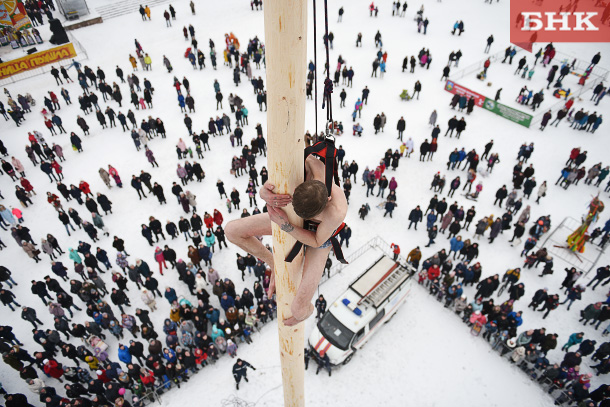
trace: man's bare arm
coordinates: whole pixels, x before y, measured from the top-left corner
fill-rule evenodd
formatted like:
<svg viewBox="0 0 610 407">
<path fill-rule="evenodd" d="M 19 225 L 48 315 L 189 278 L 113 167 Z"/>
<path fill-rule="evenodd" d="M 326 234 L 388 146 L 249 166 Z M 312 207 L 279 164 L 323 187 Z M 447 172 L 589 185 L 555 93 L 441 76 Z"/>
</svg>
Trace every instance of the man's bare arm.
<svg viewBox="0 0 610 407">
<path fill-rule="evenodd" d="M 288 219 L 285 213 L 282 209 L 267 206 L 271 220 L 279 225 L 282 230 L 289 234 L 297 240 L 306 245 L 312 247 L 319 247 L 323 244 L 330 238 L 332 234 L 341 223 L 341 220 L 337 221 L 331 220 L 320 223 L 316 232 L 311 231 L 291 224 Z"/>
</svg>

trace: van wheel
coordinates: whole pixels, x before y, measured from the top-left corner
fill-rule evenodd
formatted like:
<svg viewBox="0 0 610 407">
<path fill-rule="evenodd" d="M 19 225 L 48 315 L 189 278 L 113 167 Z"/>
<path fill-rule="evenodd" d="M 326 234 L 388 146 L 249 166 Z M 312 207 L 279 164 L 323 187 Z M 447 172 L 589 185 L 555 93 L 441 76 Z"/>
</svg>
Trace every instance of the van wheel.
<svg viewBox="0 0 610 407">
<path fill-rule="evenodd" d="M 353 353 L 348 356 L 342 363 L 342 365 L 347 365 L 352 359 L 355 353 L 354 351 Z"/>
</svg>

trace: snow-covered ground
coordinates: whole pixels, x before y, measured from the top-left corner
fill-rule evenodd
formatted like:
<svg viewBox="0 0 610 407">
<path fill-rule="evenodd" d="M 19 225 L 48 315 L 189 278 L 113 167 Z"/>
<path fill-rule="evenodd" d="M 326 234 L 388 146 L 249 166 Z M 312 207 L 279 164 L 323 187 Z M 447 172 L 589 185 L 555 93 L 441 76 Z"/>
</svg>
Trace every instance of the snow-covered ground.
<svg viewBox="0 0 610 407">
<path fill-rule="evenodd" d="M 508 46 L 508 2 L 488 4 L 481 2 L 425 2 L 425 15 L 430 21 L 427 35 L 418 34 L 413 17 L 420 4 L 410 3 L 405 18 L 391 17 L 390 2 L 379 2 L 379 18 L 370 18 L 366 1 L 329 2 L 330 28 L 335 36 L 330 67 L 340 54 L 355 71 L 354 86 L 348 89 L 347 108 L 338 109 L 339 86 L 335 93 L 335 119 L 343 121 L 347 132 L 336 142 L 345 148 L 347 161 L 355 160 L 361 167 L 350 198 L 351 205 L 346 221 L 354 231 L 346 256 L 376 235 L 401 245 L 404 253 L 427 242 L 425 228 L 407 231 L 407 215 L 417 204 L 425 208 L 432 195 L 429 184 L 437 170 L 446 175 L 448 182 L 456 176 L 446 170 L 446 159 L 454 148 L 476 149 L 481 154 L 486 143 L 493 138 L 501 161 L 491 175 L 479 174 L 484 186 L 474 222 L 489 213 L 500 217 L 504 211 L 492 206 L 496 189 L 509 184 L 518 148 L 524 142 L 535 142 L 536 149 L 529 162 L 534 164 L 538 185 L 546 179 L 550 189 L 540 205 L 532 204 L 531 220 L 550 213 L 555 226 L 568 214 L 579 219 L 597 188 L 581 184 L 566 191 L 553 185 L 573 146 L 590 151 L 585 166 L 608 159 L 607 122 L 595 134 L 573 131 L 565 121 L 557 128 L 526 129 L 478 108 L 466 118 L 468 125 L 460 140 L 441 137 L 434 161 L 418 162 L 419 144 L 431 134 L 427 119 L 436 108 L 443 135 L 449 118 L 456 113 L 449 108 L 450 97 L 439 80 L 449 52 L 462 49 L 461 68 L 484 59 L 485 39 L 492 33 L 495 38 L 491 53 L 499 52 Z M 232 80 L 232 70 L 222 66 L 223 33 L 234 32 L 243 47 L 256 35 L 263 41 L 263 12 L 250 11 L 249 2 L 232 0 L 211 4 L 197 3 L 197 15 L 192 17 L 186 0 L 172 2 L 179 15 L 172 28 L 166 28 L 161 6 L 152 9 L 153 21 L 144 23 L 136 13 L 72 32 L 88 52 L 90 68 L 103 67 L 109 82 L 118 81 L 113 69 L 119 64 L 126 74 L 131 71 L 128 59 L 136 37 L 153 59 L 152 72 L 137 72 L 141 82 L 146 76 L 155 87 L 153 110 L 135 111 L 138 122 L 150 115 L 163 118 L 169 137 L 148 143 L 161 167 L 151 169 L 142 152 L 136 152 L 129 135 L 116 128 L 102 131 L 94 116 L 86 116 L 92 135 L 84 137 L 76 125 L 78 84 L 67 85 L 74 104 L 59 111 L 67 131 L 74 131 L 82 137 L 84 154 L 72 152 L 67 134 L 46 138 L 63 146 L 67 159 L 63 165 L 66 185 L 86 179 L 94 192 L 101 191 L 114 203 L 114 214 L 103 218 L 111 234 L 124 238 L 131 261 L 141 257 L 155 270 L 153 250 L 140 235 L 140 225 L 153 215 L 162 221 L 177 221 L 183 213 L 170 192 L 172 181 L 177 181 L 175 145 L 180 137 L 191 145 L 172 85 L 174 75 L 189 79 L 198 114 L 192 115 L 194 131 L 206 129 L 210 117 L 229 112 L 227 94 L 239 94 L 250 112 L 245 141 L 256 136 L 254 125 L 267 123 L 245 78 L 237 89 Z M 399 314 L 347 365 L 329 377 L 306 372 L 306 398 L 310 405 L 368 405 L 477 406 L 552 405 L 552 400 L 523 374 L 491 351 L 481 338 L 472 338 L 467 327 L 417 286 Z M 216 405 L 235 394 L 248 401 L 270 406 L 282 404 L 281 382 L 275 322 L 254 337 L 254 344 L 241 346 L 237 354 L 258 368 L 236 393 L 228 356 L 202 372 L 181 389 L 163 396 L 164 406 L 198 402 L 205 396 L 206 405 Z M 27 176 L 38 192 L 34 206 L 24 210 L 25 221 L 36 241 L 51 231 L 65 250 L 89 238 L 81 231 L 68 238 L 50 205 L 45 202 L 46 191 L 58 192 L 39 169 L 33 167 L 23 151 L 29 131 L 36 129 L 48 135 L 39 111 L 46 90 L 60 91 L 50 74 L 7 86 L 12 95 L 30 92 L 38 102 L 22 127 L 16 129 L 13 122 L 0 121 L 0 136 L 10 152 L 25 164 Z M 558 294 L 565 264 L 557 261 L 554 274 L 540 279 L 534 269 L 522 272 L 527 294 L 514 307 L 524 311 L 523 329 L 546 327 L 548 332 L 558 332 L 560 346 L 571 333 L 580 331 L 602 344 L 601 332 L 578 324 L 578 311 L 591 302 L 605 299 L 604 290 L 587 291 L 568 313 L 562 305 L 545 320 L 525 308 L 535 290 L 545 286 Z M 408 121 L 405 137 L 412 137 L 417 149 L 410 159 L 402 159 L 396 172 L 387 171 L 398 180 L 398 207 L 392 220 L 375 208 L 382 198 L 366 197 L 359 178 L 366 165 L 374 168 L 388 148 L 399 148 L 395 126 L 401 115 Z M 207 176 L 203 182 L 186 187 L 198 196 L 198 212 L 221 210 L 226 221 L 239 217 L 238 212 L 228 213 L 214 186 L 222 178 L 228 191 L 235 185 L 245 201 L 246 177 L 235 179 L 229 173 L 231 157 L 241 150 L 232 149 L 227 135 L 210 139 L 211 150 L 201 162 Z M 14 290 L 20 302 L 37 308 L 39 316 L 49 327 L 53 322 L 39 300 L 30 293 L 28 282 L 51 273 L 48 259 L 35 265 L 5 231 L 1 238 L 9 247 L 0 253 L 0 263 L 12 269 L 20 285 Z M 513 232 L 507 232 L 490 245 L 485 241 L 479 241 L 484 277 L 521 265 L 520 247 L 511 248 L 508 242 Z M 153 196 L 140 202 L 128 182 L 144 168 L 164 187 L 168 205 L 160 207 Z M 496 88 L 503 87 L 503 100 L 513 100 L 523 84 L 508 68 L 491 67 L 487 81 L 493 83 L 491 90 L 479 92 L 493 98 Z M 222 277 L 232 278 L 239 290 L 254 285 L 252 276 L 242 283 L 235 262 L 234 246 L 215 254 L 214 265 Z M 183 55 L 190 42 L 185 42 L 181 28 L 193 23 L 200 46 L 206 54 L 206 69 L 194 71 Z M 607 44 L 557 44 L 559 50 L 587 61 L 600 49 L 605 67 L 610 50 Z M 365 84 L 372 91 L 360 121 L 365 130 L 362 138 L 351 137 L 351 111 Z M 383 36 L 384 50 L 388 51 L 388 67 L 384 78 L 370 78 L 371 64 L 377 53 L 373 38 L 378 29 Z M 355 266 L 321 286 L 321 291 L 331 302 L 358 274 Z M 417 67 L 415 74 L 401 73 L 402 59 L 417 54 L 422 47 L 430 49 L 433 60 L 429 71 Z M 39 349 L 31 337 L 31 325 L 6 309 L 7 320 L 30 351 Z M 1 364 L 0 380 L 9 392 L 21 391 L 34 401 L 15 371 Z M 117 168 L 126 187 L 107 189 L 96 172 L 110 163 Z M 170 286 L 190 298 L 185 286 L 172 271 L 158 277 L 161 287 Z M 401 102 L 398 96 L 403 88 L 411 90 L 416 80 L 421 80 L 423 90 L 419 100 Z M 4 204 L 18 206 L 9 177 L 0 177 Z M 382 111 L 388 116 L 387 133 L 373 134 L 373 117 Z M 217 45 L 219 70 L 211 70 L 207 42 L 211 37 Z M 163 298 L 153 320 L 159 332 L 170 308 Z M 225 98 L 225 109 L 216 112 L 213 85 L 217 78 Z M 608 115 L 607 98 L 594 109 L 588 95 L 575 104 Z M 187 243 L 181 238 L 166 242 L 185 260 Z M 323 67 L 322 38 L 323 19 L 318 15 L 318 65 Z M 424 258 L 449 245 L 441 234 L 433 247 L 423 250 Z M 464 20 L 466 31 L 460 38 L 449 33 L 455 20 Z M 314 132 L 314 103 L 308 100 L 306 128 Z M 364 222 L 358 218 L 357 211 L 366 202 L 374 209 Z M 125 107 L 111 103 L 113 110 L 127 112 L 128 87 L 121 84 Z M 110 238 L 103 237 L 99 243 L 114 258 Z M 175 67 L 169 75 L 161 63 L 165 54 Z M 454 200 L 467 209 L 474 203 L 457 194 Z M 132 309 L 144 306 L 131 287 Z M 563 353 L 557 349 L 549 354 L 550 361 L 560 361 Z M 339 6 L 346 8 L 342 23 L 335 23 Z M 363 48 L 355 48 L 356 33 L 363 33 Z M 535 79 L 544 79 L 547 70 L 538 65 Z M 116 341 L 111 341 L 110 355 L 116 360 Z M 594 377 L 592 389 L 604 382 L 603 377 Z M 589 372 L 590 359 L 585 359 L 581 370 Z M 309 35 L 309 59 L 313 59 L 313 44 Z M 257 159 L 257 170 L 266 164 L 263 157 Z M 253 74 L 264 77 L 264 71 L 253 68 Z M 85 220 L 87 210 L 76 208 Z M 474 293 L 471 287 L 466 292 L 470 300 Z M 306 322 L 309 333 L 314 320 Z M 71 268 L 66 255 L 61 260 Z M 609 262 L 606 254 L 599 265 Z M 93 9 L 102 1 L 91 1 Z M 506 292 L 497 302 L 509 298 Z M 76 320 L 87 320 L 83 313 Z"/>
</svg>

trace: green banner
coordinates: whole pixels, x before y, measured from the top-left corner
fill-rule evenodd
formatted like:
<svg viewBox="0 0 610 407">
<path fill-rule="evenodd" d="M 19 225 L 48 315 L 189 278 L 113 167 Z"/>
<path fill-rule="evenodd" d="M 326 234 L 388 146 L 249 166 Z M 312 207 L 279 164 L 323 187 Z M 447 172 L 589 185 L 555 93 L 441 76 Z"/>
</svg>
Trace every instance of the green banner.
<svg viewBox="0 0 610 407">
<path fill-rule="evenodd" d="M 486 98 L 483 104 L 483 108 L 500 116 L 504 118 L 526 127 L 529 128 L 533 117 L 532 115 L 525 113 L 502 104 L 489 98 Z"/>
</svg>

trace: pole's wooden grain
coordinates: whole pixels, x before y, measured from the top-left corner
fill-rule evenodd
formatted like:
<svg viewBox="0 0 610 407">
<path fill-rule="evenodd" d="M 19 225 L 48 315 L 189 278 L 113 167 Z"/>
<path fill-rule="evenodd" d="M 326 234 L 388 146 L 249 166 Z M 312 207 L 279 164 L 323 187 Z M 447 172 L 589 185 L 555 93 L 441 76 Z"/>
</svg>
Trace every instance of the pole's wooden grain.
<svg viewBox="0 0 610 407">
<path fill-rule="evenodd" d="M 268 157 L 269 180 L 277 187 L 275 192 L 292 194 L 296 186 L 304 181 L 304 139 L 306 66 L 307 30 L 307 0 L 266 0 L 264 12 L 265 22 L 265 45 L 267 96 L 268 109 L 267 114 Z M 290 308 L 301 279 L 303 258 L 302 253 L 290 263 L 283 261 L 295 242 L 291 236 L 281 231 L 277 224 L 273 224 L 273 238 L 276 290 L 277 294 L 279 342 L 285 406 L 298 407 L 304 406 L 304 323 L 291 327 L 284 326 L 283 320 L 291 316 Z M 291 223 L 302 227 L 302 220 L 294 214 L 291 205 L 286 209 Z"/>
</svg>

